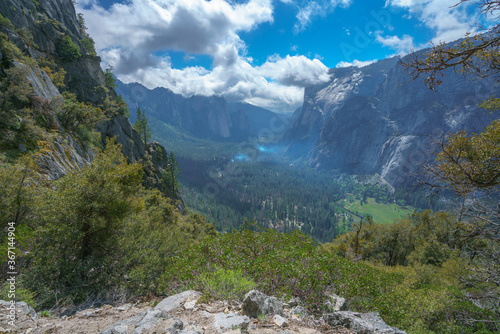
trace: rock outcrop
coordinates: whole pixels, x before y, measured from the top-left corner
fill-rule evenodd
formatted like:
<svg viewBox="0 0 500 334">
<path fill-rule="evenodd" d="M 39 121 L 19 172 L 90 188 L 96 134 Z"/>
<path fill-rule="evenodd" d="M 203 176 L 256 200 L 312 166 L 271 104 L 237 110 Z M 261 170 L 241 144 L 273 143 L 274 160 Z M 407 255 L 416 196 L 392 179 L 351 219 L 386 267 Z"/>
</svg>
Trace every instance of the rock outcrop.
<svg viewBox="0 0 500 334">
<path fill-rule="evenodd" d="M 245 314 L 244 305 L 234 301 L 214 301 L 207 304 L 199 302 L 200 293 L 190 290 L 165 298 L 153 307 L 148 303 L 127 304 L 116 307 L 106 305 L 96 308 L 82 310 L 71 316 L 55 317 L 40 317 L 25 303 L 17 303 L 13 312 L 17 315 L 15 328 L 8 326 L 6 320 L 12 309 L 9 302 L 0 301 L 0 331 L 8 333 L 28 333 L 37 334 L 46 333 L 63 334 L 67 333 L 110 334 L 151 334 L 156 333 L 179 334 L 238 334 L 242 333 L 263 334 L 287 333 L 292 334 L 318 334 L 322 333 L 365 334 L 385 333 L 390 334 L 405 334 L 401 330 L 387 325 L 377 312 L 363 314 L 354 312 L 343 311 L 328 313 L 316 319 L 306 314 L 295 314 L 287 303 L 278 315 L 275 309 L 263 307 L 266 299 L 273 298 L 282 305 L 278 299 L 264 295 L 257 291 L 252 292 L 252 297 L 259 296 L 261 306 L 259 319 L 249 317 Z"/>
<path fill-rule="evenodd" d="M 261 292 L 257 290 L 252 290 L 245 295 L 242 306 L 243 313 L 251 317 L 255 318 L 261 315 L 269 315 L 267 314 L 276 315 L 274 314 L 283 315 L 283 302 L 277 298 L 268 296 Z"/>
<path fill-rule="evenodd" d="M 0 14 L 13 24 L 6 24 L 0 27 L 0 32 L 5 34 L 23 52 L 36 60 L 42 58 L 53 59 L 66 70 L 65 80 L 66 90 L 75 94 L 80 101 L 89 102 L 95 105 L 100 105 L 106 97 L 116 98 L 116 92 L 106 87 L 105 75 L 100 66 L 100 58 L 94 55 L 92 50 L 87 50 L 83 42 L 90 37 L 85 33 L 85 27 L 76 13 L 72 2 L 65 0 L 5 0 L 0 3 Z M 74 169 L 78 169 L 90 164 L 94 156 L 91 148 L 82 146 L 67 134 L 63 135 L 52 135 L 52 142 L 44 141 L 40 143 L 41 153 L 39 161 L 41 168 L 50 179 L 56 179 Z M 100 145 L 104 147 L 108 138 L 116 137 L 116 142 L 122 145 L 122 150 L 129 162 L 141 161 L 148 151 L 165 152 L 164 148 L 155 143 L 145 146 L 127 118 L 119 115 L 99 123 L 95 129 L 101 133 Z M 24 70 L 25 75 L 33 89 L 33 100 L 50 104 L 54 114 L 64 109 L 62 96 L 47 73 L 40 69 L 37 65 L 14 62 L 14 65 Z M 161 173 L 161 166 L 165 167 L 165 159 L 156 154 L 152 165 L 145 170 L 149 180 L 159 180 Z M 78 56 L 69 57 L 65 54 L 64 43 L 70 43 L 78 52 Z M 18 149 L 22 152 L 27 150 L 22 143 Z M 54 124 L 56 130 L 58 125 Z"/>
<path fill-rule="evenodd" d="M 104 147 L 108 138 L 112 138 L 116 137 L 116 142 L 122 145 L 122 150 L 124 154 L 128 158 L 129 162 L 133 162 L 141 160 L 145 153 L 145 147 L 138 133 L 133 128 L 128 119 L 123 116 L 117 116 L 113 118 L 97 124 L 96 130 L 101 133 L 101 143 Z"/>
<path fill-rule="evenodd" d="M 95 103 L 101 102 L 105 95 L 103 91 L 95 88 L 105 85 L 105 78 L 100 66 L 100 58 L 91 54 L 91 51 L 86 49 L 82 42 L 86 37 L 82 26 L 79 22 L 73 3 L 66 0 L 41 0 L 37 1 L 27 0 L 5 0 L 0 3 L 0 14 L 11 21 L 16 30 L 11 30 L 5 27 L 0 27 L 0 32 L 6 33 L 10 40 L 25 53 L 31 56 L 35 59 L 51 57 L 59 59 L 67 74 L 65 83 L 68 89 L 77 95 L 80 100 Z M 63 56 L 63 38 L 69 38 L 80 53 L 80 57 L 70 59 Z M 23 29 L 32 35 L 32 41 L 27 44 L 25 39 L 19 37 L 19 29 Z M 110 94 L 115 94 L 112 90 Z"/>
<path fill-rule="evenodd" d="M 48 180 L 55 180 L 67 174 L 73 170 L 77 170 L 89 165 L 94 157 L 94 153 L 81 147 L 82 146 L 70 137 L 68 136 L 64 138 L 58 137 L 54 138 L 52 142 L 43 142 L 38 160 L 41 172 L 47 176 Z"/>
<path fill-rule="evenodd" d="M 493 120 L 495 116 L 479 109 L 478 104 L 488 97 L 498 95 L 500 88 L 490 78 L 479 79 L 460 75 L 451 71 L 445 71 L 443 82 L 436 92 L 430 90 L 424 85 L 423 80 L 413 80 L 395 58 L 380 61 L 362 68 L 351 67 L 334 69 L 330 71 L 331 78 L 329 82 L 306 88 L 304 102 L 301 112 L 291 129 L 284 135 L 283 140 L 288 146 L 287 153 L 294 159 L 304 158 L 309 165 L 318 168 L 336 169 L 353 174 L 379 174 L 393 186 L 405 185 L 413 181 L 412 175 L 419 172 L 422 164 L 433 161 L 437 146 L 434 140 L 441 135 L 467 129 L 472 132 L 480 131 Z"/>
<path fill-rule="evenodd" d="M 393 327 L 387 325 L 380 316 L 378 312 L 365 313 L 361 313 L 345 311 L 341 311 L 324 315 L 323 320 L 331 326 L 343 326 L 348 328 L 358 334 L 407 334 L 405 332 Z"/>
</svg>

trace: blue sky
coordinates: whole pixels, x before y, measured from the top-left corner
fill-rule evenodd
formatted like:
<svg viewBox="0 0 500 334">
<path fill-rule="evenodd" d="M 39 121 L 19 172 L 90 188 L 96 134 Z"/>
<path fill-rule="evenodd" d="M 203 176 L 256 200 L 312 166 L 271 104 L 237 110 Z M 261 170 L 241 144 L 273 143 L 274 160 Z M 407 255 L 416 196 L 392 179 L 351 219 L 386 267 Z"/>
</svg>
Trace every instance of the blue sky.
<svg viewBox="0 0 500 334">
<path fill-rule="evenodd" d="M 459 0 L 199 0 L 78 0 L 77 12 L 83 13 L 90 33 L 96 42 L 96 48 L 103 61 L 103 68 L 112 65 L 118 78 L 125 82 L 139 82 L 150 88 L 165 87 L 185 96 L 200 95 L 221 95 L 232 101 L 242 101 L 280 112 L 292 112 L 302 104 L 304 87 L 329 80 L 328 69 L 343 66 L 362 66 L 374 61 L 397 55 L 404 55 L 412 49 L 419 49 L 428 46 L 430 42 L 451 41 L 462 37 L 465 33 L 477 30 L 477 22 L 484 20 L 475 14 L 472 6 L 451 7 Z"/>
</svg>

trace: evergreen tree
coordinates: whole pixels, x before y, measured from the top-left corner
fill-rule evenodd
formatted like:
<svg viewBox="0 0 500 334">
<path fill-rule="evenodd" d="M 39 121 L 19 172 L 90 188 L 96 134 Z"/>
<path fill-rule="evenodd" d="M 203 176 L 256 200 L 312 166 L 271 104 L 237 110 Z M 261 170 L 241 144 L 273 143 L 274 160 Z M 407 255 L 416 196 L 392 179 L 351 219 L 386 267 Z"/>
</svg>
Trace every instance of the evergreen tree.
<svg viewBox="0 0 500 334">
<path fill-rule="evenodd" d="M 169 156 L 167 153 L 167 166 L 163 172 L 162 171 L 161 189 L 167 196 L 174 199 L 178 197 L 178 192 L 180 188 L 179 182 L 177 178 L 179 177 L 181 171 L 178 163 L 173 152 L 171 152 Z"/>
<path fill-rule="evenodd" d="M 146 117 L 145 112 L 138 108 L 137 110 L 137 114 L 136 121 L 133 126 L 133 127 L 139 134 L 142 140 L 144 141 L 144 145 L 146 146 L 147 142 L 151 139 L 152 133 L 148 123 L 148 121 Z"/>
</svg>

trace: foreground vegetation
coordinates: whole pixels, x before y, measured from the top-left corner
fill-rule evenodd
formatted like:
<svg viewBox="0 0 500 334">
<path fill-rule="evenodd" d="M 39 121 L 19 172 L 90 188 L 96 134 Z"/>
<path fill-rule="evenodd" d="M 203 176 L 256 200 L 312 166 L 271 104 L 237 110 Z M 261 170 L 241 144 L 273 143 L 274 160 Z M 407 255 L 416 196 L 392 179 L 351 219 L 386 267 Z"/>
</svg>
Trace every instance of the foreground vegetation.
<svg viewBox="0 0 500 334">
<path fill-rule="evenodd" d="M 0 168 L 0 186 L 4 190 L 0 196 L 0 215 L 5 221 L 14 223 L 16 233 L 17 253 L 16 264 L 20 274 L 17 279 L 17 289 L 41 308 L 50 308 L 82 303 L 91 298 L 108 298 L 110 294 L 136 294 L 152 287 L 144 285 L 147 277 L 161 274 L 170 258 L 207 235 L 216 233 L 213 226 L 206 224 L 201 216 L 194 214 L 182 214 L 157 190 L 147 190 L 142 185 L 142 167 L 139 163 L 128 164 L 118 145 L 109 142 L 104 152 L 98 154 L 91 165 L 48 184 L 38 172 L 32 160 L 27 157 L 13 165 Z M 6 229 L 0 233 L 2 259 L 7 259 L 9 236 Z M 8 264 L 6 260 L 2 265 L 1 279 L 5 282 Z M 8 292 L 8 284 L 4 284 L 4 293 Z"/>
<path fill-rule="evenodd" d="M 236 292 L 242 286 L 255 286 L 266 293 L 280 296 L 286 300 L 293 297 L 299 298 L 309 312 L 318 314 L 326 310 L 324 304 L 326 294 L 335 293 L 345 297 L 351 310 L 362 311 L 379 311 L 386 322 L 412 333 L 495 333 L 498 329 L 495 324 L 487 321 L 494 321 L 498 315 L 490 310 L 480 308 L 464 298 L 469 291 L 458 281 L 464 270 L 459 258 L 448 259 L 442 266 L 432 265 L 424 271 L 420 264 L 392 267 L 363 262 L 355 262 L 337 255 L 327 247 L 318 246 L 313 239 L 297 231 L 282 234 L 273 230 L 254 231 L 256 225 L 247 225 L 248 229 L 209 237 L 199 244 L 172 259 L 172 263 L 161 278 L 160 291 L 178 291 L 188 288 L 197 288 L 205 292 L 205 298 L 218 298 L 225 293 L 223 287 L 232 286 Z M 220 284 L 221 279 L 230 284 Z"/>
</svg>

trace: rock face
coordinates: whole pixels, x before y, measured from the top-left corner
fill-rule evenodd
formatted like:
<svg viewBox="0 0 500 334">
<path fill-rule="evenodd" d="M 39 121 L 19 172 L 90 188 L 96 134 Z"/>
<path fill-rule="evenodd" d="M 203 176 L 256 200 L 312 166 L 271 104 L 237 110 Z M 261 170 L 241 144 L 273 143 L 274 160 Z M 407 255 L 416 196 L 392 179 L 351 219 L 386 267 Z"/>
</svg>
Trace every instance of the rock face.
<svg viewBox="0 0 500 334">
<path fill-rule="evenodd" d="M 114 90 L 105 91 L 106 82 L 104 74 L 100 66 L 100 58 L 93 55 L 81 43 L 87 37 L 77 16 L 72 2 L 67 0 L 5 0 L 0 2 L 0 14 L 11 22 L 15 29 L 9 28 L 8 25 L 0 27 L 0 32 L 5 33 L 11 41 L 25 53 L 36 59 L 43 58 L 54 58 L 66 71 L 65 80 L 66 90 L 76 94 L 79 100 L 99 105 L 107 95 L 112 98 L 117 97 Z M 89 148 L 83 147 L 69 137 L 56 136 L 52 143 L 42 143 L 44 151 L 39 163 L 50 179 L 56 179 L 76 168 L 80 168 L 91 163 L 94 155 Z M 166 150 L 157 143 L 145 147 L 138 134 L 132 127 L 128 119 L 122 116 L 116 116 L 97 125 L 96 130 L 101 133 L 101 143 L 104 147 L 107 138 L 116 137 L 116 141 L 122 145 L 122 150 L 130 162 L 141 161 L 149 148 L 157 152 Z M 15 63 L 16 66 L 25 70 L 27 78 L 33 88 L 35 100 L 60 103 L 59 108 L 63 108 L 61 95 L 47 74 L 36 66 Z M 160 167 L 165 165 L 165 161 L 156 154 L 152 167 L 146 171 L 148 178 L 157 180 L 160 176 Z M 79 57 L 68 57 L 64 55 L 63 38 L 69 38 L 80 53 Z M 24 152 L 26 147 L 20 145 L 19 150 Z M 31 34 L 32 39 L 25 36 Z"/>
<path fill-rule="evenodd" d="M 24 64 L 15 61 L 15 66 L 22 69 L 26 73 L 26 77 L 33 88 L 35 96 L 37 96 L 44 100 L 52 101 L 57 98 L 62 98 L 59 91 L 52 82 L 49 76 L 43 71 L 38 68 L 32 68 Z"/>
<path fill-rule="evenodd" d="M 101 144 L 104 146 L 106 142 L 107 138 L 112 138 L 116 136 L 116 142 L 122 145 L 122 150 L 130 162 L 134 162 L 139 160 L 145 155 L 145 147 L 139 135 L 132 127 L 128 119 L 122 116 L 117 116 L 111 119 L 101 122 L 96 126 L 96 130 L 101 133 Z"/>
<path fill-rule="evenodd" d="M 67 174 L 71 171 L 76 169 L 80 169 L 90 164 L 94 157 L 94 153 L 84 149 L 75 141 L 70 137 L 63 138 L 57 137 L 50 143 L 46 142 L 41 150 L 43 154 L 40 157 L 38 161 L 41 171 L 46 175 L 49 180 L 55 180 Z"/>
<path fill-rule="evenodd" d="M 405 185 L 411 182 L 413 173 L 418 173 L 422 164 L 433 160 L 436 147 L 433 138 L 443 134 L 467 129 L 472 132 L 481 131 L 494 117 L 487 112 L 479 110 L 477 105 L 488 97 L 498 95 L 499 89 L 488 79 L 477 79 L 459 75 L 448 70 L 444 75 L 443 82 L 436 93 L 426 87 L 421 79 L 412 80 L 396 58 L 383 60 L 362 68 L 338 68 L 330 71 L 331 81 L 306 88 L 304 102 L 301 112 L 291 129 L 284 135 L 283 140 L 288 146 L 287 153 L 294 158 L 305 157 L 310 165 L 319 168 L 337 169 L 354 174 L 379 174 L 393 186 Z"/>
<path fill-rule="evenodd" d="M 80 100 L 95 103 L 100 102 L 106 94 L 102 91 L 95 88 L 105 84 L 105 78 L 100 66 L 100 58 L 90 54 L 81 43 L 84 38 L 82 27 L 79 23 L 73 3 L 66 0 L 41 0 L 37 1 L 27 0 L 5 0 L 0 3 L 0 13 L 9 20 L 15 27 L 29 30 L 33 37 L 32 45 L 26 45 L 17 33 L 6 28 L 0 28 L 0 32 L 4 32 L 21 50 L 36 59 L 49 56 L 60 59 L 64 68 L 67 72 L 65 84 L 69 90 L 76 94 Z M 79 50 L 81 55 L 78 59 L 67 59 L 62 56 L 62 41 L 66 35 Z"/>
<path fill-rule="evenodd" d="M 131 120 L 134 121 L 137 108 L 139 107 L 146 112 L 147 117 L 155 119 L 183 130 L 195 137 L 216 140 L 242 141 L 252 137 L 256 137 L 262 129 L 267 129 L 277 136 L 281 136 L 287 125 L 285 116 L 279 115 L 267 110 L 243 103 L 228 103 L 224 98 L 213 96 L 209 97 L 203 96 L 194 96 L 187 98 L 173 92 L 165 88 L 157 88 L 150 90 L 137 83 L 124 84 L 117 80 L 117 93 L 123 97 L 131 109 Z"/>
<path fill-rule="evenodd" d="M 377 334 L 381 333 L 392 334 L 405 334 L 406 332 L 387 325 L 380 316 L 378 312 L 365 313 L 361 313 L 345 311 L 342 311 L 324 315 L 323 318 L 328 325 L 333 326 L 343 326 L 353 331 L 358 334 Z"/>
</svg>

